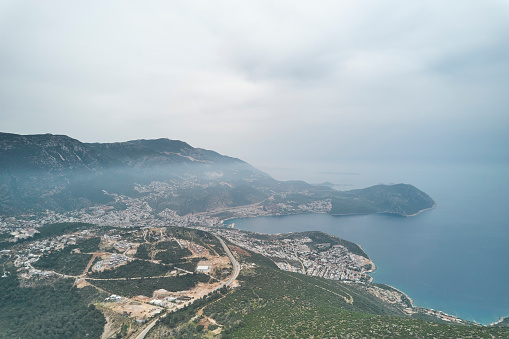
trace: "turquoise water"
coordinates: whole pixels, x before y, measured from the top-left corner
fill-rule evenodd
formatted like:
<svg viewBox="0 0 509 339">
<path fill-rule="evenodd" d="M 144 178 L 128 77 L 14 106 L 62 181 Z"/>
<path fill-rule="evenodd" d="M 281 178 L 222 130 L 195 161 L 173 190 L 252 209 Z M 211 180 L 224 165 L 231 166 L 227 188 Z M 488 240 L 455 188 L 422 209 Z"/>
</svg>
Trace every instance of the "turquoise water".
<svg viewBox="0 0 509 339">
<path fill-rule="evenodd" d="M 507 167 L 482 167 L 475 169 L 433 169 L 420 179 L 417 175 L 411 183 L 427 192 L 438 204 L 435 209 L 410 218 L 381 215 L 349 216 L 332 216 L 324 214 L 250 218 L 234 220 L 236 228 L 265 233 L 280 233 L 310 230 L 319 230 L 360 244 L 379 268 L 372 274 L 374 281 L 391 285 L 403 291 L 413 299 L 416 306 L 432 308 L 469 320 L 485 324 L 493 322 L 502 316 L 509 316 L 509 184 Z"/>
</svg>

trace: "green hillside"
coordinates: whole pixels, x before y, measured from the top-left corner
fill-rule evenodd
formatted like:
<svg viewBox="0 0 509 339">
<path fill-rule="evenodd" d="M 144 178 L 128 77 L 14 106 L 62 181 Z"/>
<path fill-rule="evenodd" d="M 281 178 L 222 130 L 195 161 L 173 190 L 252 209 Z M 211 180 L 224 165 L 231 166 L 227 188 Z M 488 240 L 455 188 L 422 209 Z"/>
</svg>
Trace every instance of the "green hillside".
<svg viewBox="0 0 509 339">
<path fill-rule="evenodd" d="M 73 281 L 69 279 L 54 280 L 51 284 L 37 285 L 30 288 L 19 287 L 19 281 L 14 274 L 6 278 L 0 278 L 0 338 L 10 339 L 15 338 L 38 338 L 43 339 L 66 338 L 99 338 L 106 322 L 104 316 L 91 303 L 104 298 L 104 294 L 91 287 L 79 289 L 73 286 Z"/>
<path fill-rule="evenodd" d="M 358 284 L 349 284 L 306 276 L 279 270 L 271 261 L 259 255 L 250 252 L 250 256 L 243 256 L 239 259 L 247 265 L 256 264 L 253 268 L 242 270 L 239 278 L 240 286 L 232 291 L 227 296 L 207 305 L 203 309 L 202 319 L 213 320 L 218 323 L 208 326 L 214 333 L 198 326 L 198 321 L 187 323 L 188 317 L 183 317 L 180 325 L 172 324 L 172 328 L 159 324 L 150 333 L 149 338 L 158 338 L 167 336 L 184 337 L 205 337 L 212 336 L 221 328 L 220 338 L 367 338 L 376 337 L 399 338 L 457 338 L 462 337 L 485 338 L 507 338 L 509 333 L 508 329 L 445 324 L 412 318 L 404 314 L 402 310 L 367 293 Z"/>
<path fill-rule="evenodd" d="M 229 244 L 242 267 L 235 287 L 229 289 L 221 286 L 182 308 L 171 308 L 174 312 L 160 317 L 147 338 L 362 338 L 509 338 L 509 328 L 506 321 L 490 327 L 455 320 L 462 324 L 446 323 L 425 309 L 413 308 L 408 298 L 389 286 L 379 284 L 344 282 L 314 277 L 280 270 L 271 259 Z M 143 295 L 150 297 L 154 291 L 162 288 L 172 292 L 185 291 L 197 285 L 217 281 L 208 275 L 200 273 L 189 273 L 167 276 L 170 266 L 133 258 L 128 264 L 100 273 L 90 273 L 86 279 L 90 286 L 54 275 L 40 277 L 35 273 L 28 279 L 26 269 L 18 270 L 14 265 L 17 254 L 29 261 L 32 256 L 27 255 L 33 246 L 24 242 L 12 247 L 12 251 L 0 256 L 0 338 L 62 338 L 100 338 L 106 319 L 118 319 L 112 338 L 122 338 L 142 330 L 146 324 L 127 319 L 117 311 L 116 316 L 100 305 L 106 296 L 113 294 L 128 297 Z M 200 230 L 177 227 L 166 227 L 158 230 L 124 229 L 104 228 L 120 243 L 127 241 L 143 241 L 143 251 L 132 255 L 140 256 L 164 253 L 174 262 L 181 254 L 171 237 L 203 245 L 213 253 L 225 255 L 217 238 L 210 233 Z M 74 248 L 92 252 L 100 247 L 97 226 L 89 225 L 96 235 L 43 256 L 32 266 L 66 274 L 82 274 L 91 254 L 73 253 Z M 319 232 L 305 232 L 276 235 L 250 234 L 254 242 L 266 241 L 271 244 L 269 237 L 284 239 L 310 237 L 308 244 L 312 249 L 324 243 L 339 244 L 360 255 L 367 256 L 356 244 Z M 49 225 L 40 236 L 57 235 L 86 227 L 86 224 Z M 130 324 L 129 331 L 122 330 L 124 321 Z M 109 305 L 123 307 L 123 301 Z"/>
</svg>

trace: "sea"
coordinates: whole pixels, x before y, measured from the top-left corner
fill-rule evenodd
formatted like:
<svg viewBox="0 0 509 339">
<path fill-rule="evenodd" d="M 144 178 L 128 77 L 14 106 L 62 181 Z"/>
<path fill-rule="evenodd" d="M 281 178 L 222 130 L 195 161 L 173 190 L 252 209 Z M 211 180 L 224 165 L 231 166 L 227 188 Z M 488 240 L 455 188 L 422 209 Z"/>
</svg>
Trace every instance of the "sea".
<svg viewBox="0 0 509 339">
<path fill-rule="evenodd" d="M 437 204 L 436 208 L 412 217 L 402 217 L 387 215 L 332 216 L 325 214 L 310 214 L 234 219 L 235 228 L 264 233 L 280 233 L 319 230 L 359 244 L 376 264 L 377 270 L 371 274 L 375 282 L 391 285 L 406 293 L 414 302 L 415 306 L 435 309 L 468 320 L 483 324 L 489 324 L 509 315 L 509 167 L 505 165 L 471 164 L 426 166 L 409 164 L 405 165 L 356 164 L 349 167 L 343 165 L 337 171 L 332 163 L 310 168 L 301 167 L 303 179 L 311 183 L 331 182 L 338 191 L 366 187 L 376 184 L 409 183 L 429 194 Z M 273 171 L 284 178 L 284 172 Z"/>
</svg>

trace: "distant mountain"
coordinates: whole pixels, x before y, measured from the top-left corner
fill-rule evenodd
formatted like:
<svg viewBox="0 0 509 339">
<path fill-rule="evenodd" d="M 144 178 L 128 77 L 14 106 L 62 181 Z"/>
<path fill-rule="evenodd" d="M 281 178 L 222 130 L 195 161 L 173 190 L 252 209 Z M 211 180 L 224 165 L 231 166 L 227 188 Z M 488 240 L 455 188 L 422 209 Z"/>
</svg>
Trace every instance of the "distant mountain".
<svg viewBox="0 0 509 339">
<path fill-rule="evenodd" d="M 378 185 L 366 188 L 342 192 L 336 199 L 333 199 L 331 214 L 352 214 L 352 208 L 358 212 L 354 213 L 384 213 L 397 214 L 405 216 L 409 216 L 417 214 L 427 209 L 434 207 L 435 203 L 427 194 L 408 184 L 396 184 L 394 185 Z M 354 202 L 354 206 L 349 205 Z"/>
<path fill-rule="evenodd" d="M 64 135 L 23 135 L 0 133 L 0 215 L 11 215 L 33 213 L 46 210 L 65 212 L 102 204 L 113 204 L 115 194 L 142 199 L 157 213 L 166 209 L 174 210 L 180 215 L 258 203 L 262 203 L 265 209 L 276 214 L 301 213 L 307 211 L 316 211 L 316 206 L 320 205 L 321 211 L 337 214 L 368 213 L 395 213 L 403 215 L 411 215 L 435 205 L 433 200 L 423 192 L 410 185 L 378 186 L 369 189 L 340 192 L 324 186 L 315 186 L 299 181 L 284 182 L 275 180 L 242 160 L 222 155 L 213 151 L 193 147 L 183 141 L 166 139 L 141 140 L 113 143 L 84 143 Z"/>
<path fill-rule="evenodd" d="M 46 134 L 40 135 L 20 135 L 4 133 L 0 133 L 0 157 L 2 170 L 49 170 L 53 171 L 80 170 L 95 172 L 110 168 L 126 166 L 138 168 L 167 165 L 201 163 L 209 164 L 218 163 L 241 164 L 249 166 L 241 160 L 221 155 L 215 152 L 192 147 L 186 143 L 178 140 L 161 139 L 151 140 L 137 140 L 114 143 L 83 143 L 67 136 Z"/>
<path fill-rule="evenodd" d="M 244 187 L 246 182 L 255 183 L 259 181 L 274 181 L 271 177 L 238 159 L 224 156 L 212 151 L 192 147 L 185 142 L 167 139 L 147 140 L 138 140 L 115 143 L 83 143 L 67 136 L 46 134 L 42 135 L 21 135 L 0 133 L 0 213 L 9 215 L 24 212 L 45 210 L 66 211 L 109 202 L 113 199 L 104 192 L 134 196 L 141 195 L 135 189 L 136 185 L 149 185 L 152 181 L 171 182 L 184 185 L 187 181 L 189 189 L 198 184 L 227 182 L 232 186 L 221 185 L 228 188 L 222 192 L 205 188 L 200 193 L 208 198 L 214 193 L 229 196 L 233 205 L 256 202 L 268 196 L 268 193 Z M 230 197 L 235 193 L 235 189 L 247 191 L 243 200 Z"/>
</svg>

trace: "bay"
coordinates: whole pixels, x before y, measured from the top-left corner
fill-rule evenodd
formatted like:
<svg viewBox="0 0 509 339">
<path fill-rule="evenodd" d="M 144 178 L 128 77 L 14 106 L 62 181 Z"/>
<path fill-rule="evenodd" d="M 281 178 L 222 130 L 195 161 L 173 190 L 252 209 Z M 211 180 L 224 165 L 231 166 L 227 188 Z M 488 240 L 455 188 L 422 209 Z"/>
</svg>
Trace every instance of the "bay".
<svg viewBox="0 0 509 339">
<path fill-rule="evenodd" d="M 436 209 L 408 218 L 383 215 L 337 216 L 322 214 L 264 217 L 231 220 L 236 228 L 263 233 L 280 233 L 319 230 L 361 245 L 378 267 L 372 275 L 375 282 L 388 284 L 401 290 L 414 300 L 414 305 L 439 310 L 469 320 L 488 325 L 502 316 L 509 316 L 509 197 L 509 172 L 505 166 L 481 166 L 471 167 L 454 166 L 422 169 L 411 171 L 407 168 L 385 169 L 398 181 L 398 174 L 413 181 L 403 180 L 399 181 L 413 184 L 427 193 L 438 203 Z M 349 182 L 338 176 L 335 180 L 343 179 L 342 184 L 358 186 L 369 181 L 369 174 L 352 176 L 355 181 Z"/>
</svg>

